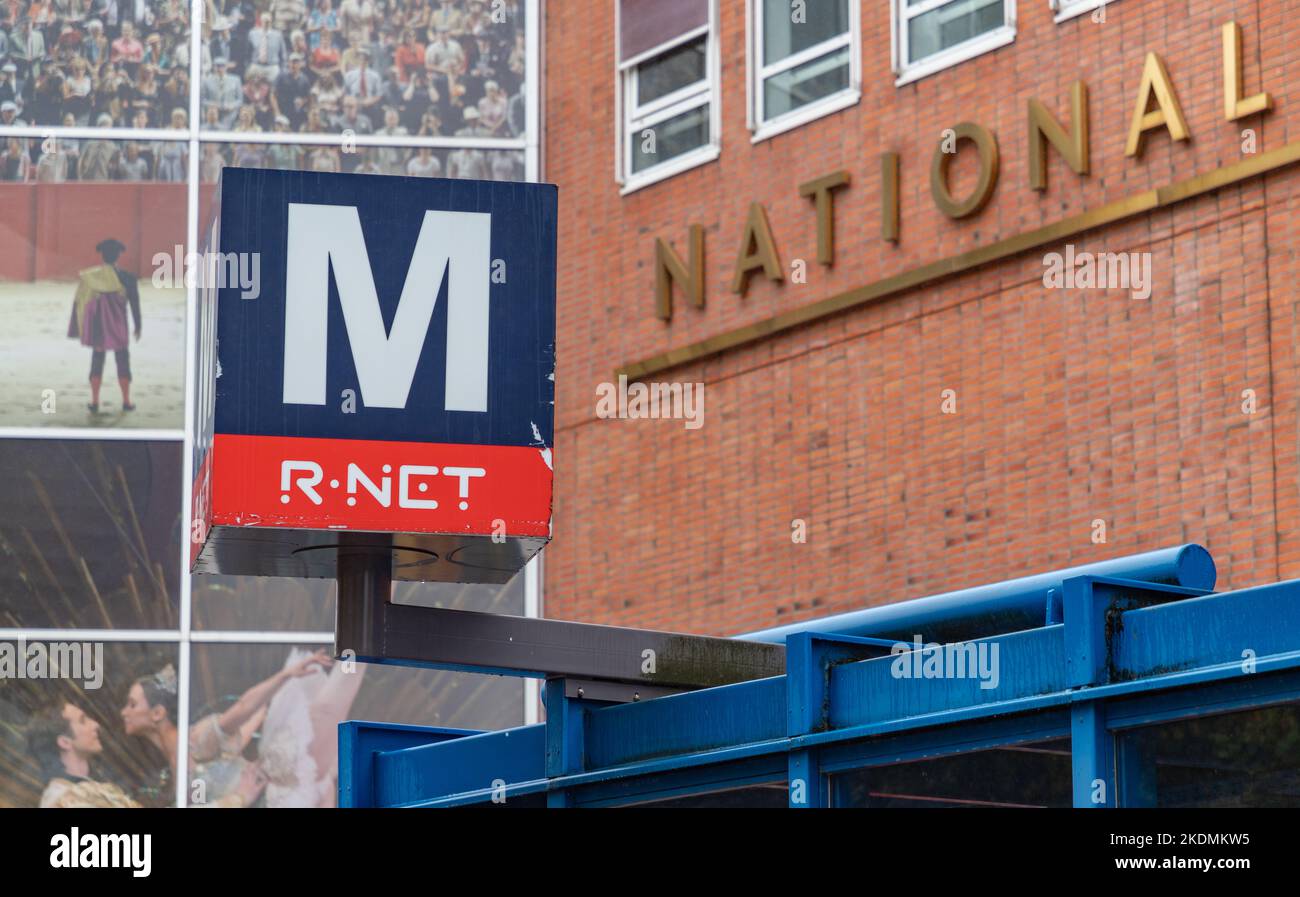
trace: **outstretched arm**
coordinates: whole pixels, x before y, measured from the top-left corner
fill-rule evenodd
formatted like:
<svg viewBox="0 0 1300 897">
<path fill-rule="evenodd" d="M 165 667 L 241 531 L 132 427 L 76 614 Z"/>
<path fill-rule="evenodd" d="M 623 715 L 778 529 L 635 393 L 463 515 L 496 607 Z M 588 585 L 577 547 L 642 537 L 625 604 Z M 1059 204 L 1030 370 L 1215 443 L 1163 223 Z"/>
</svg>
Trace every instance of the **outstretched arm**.
<svg viewBox="0 0 1300 897">
<path fill-rule="evenodd" d="M 295 678 L 309 673 L 314 664 L 326 669 L 334 662 L 325 650 L 320 650 L 283 669 L 249 689 L 229 708 L 218 717 L 218 724 L 223 732 L 229 735 L 236 732 L 260 709 L 268 704 L 280 687 L 291 678 Z"/>
</svg>

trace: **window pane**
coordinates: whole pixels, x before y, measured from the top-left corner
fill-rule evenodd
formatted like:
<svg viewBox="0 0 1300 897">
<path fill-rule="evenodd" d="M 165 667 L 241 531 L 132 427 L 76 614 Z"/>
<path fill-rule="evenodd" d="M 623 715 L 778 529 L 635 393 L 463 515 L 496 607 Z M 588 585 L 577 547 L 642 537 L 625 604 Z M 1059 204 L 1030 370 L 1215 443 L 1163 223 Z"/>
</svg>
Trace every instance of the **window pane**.
<svg viewBox="0 0 1300 897">
<path fill-rule="evenodd" d="M 763 29 L 764 63 L 769 65 L 834 37 L 847 33 L 850 29 L 848 0 L 818 0 L 804 4 L 794 4 L 787 0 L 763 0 Z"/>
<path fill-rule="evenodd" d="M 183 128 L 189 107 L 189 0 L 160 0 L 151 4 L 121 5 L 62 3 L 31 7 L 31 15 L 17 23 L 7 22 L 9 55 L 3 61 L 14 66 L 14 72 L 0 72 L 0 97 L 15 108 L 0 110 L 0 125 L 9 124 L 159 128 L 172 127 L 176 110 L 181 112 L 179 123 Z"/>
<path fill-rule="evenodd" d="M 20 645 L 31 673 L 38 653 L 66 659 L 57 677 L 0 677 L 0 807 L 96 807 L 129 806 L 131 801 L 147 806 L 168 806 L 175 802 L 168 761 L 134 721 L 129 727 L 124 715 L 135 680 L 178 666 L 176 645 L 109 642 L 27 642 Z M 73 749 L 61 754 L 56 740 L 64 734 L 73 740 Z M 21 643 L 0 641 L 0 650 L 17 650 Z M 168 703 L 159 689 L 152 694 L 161 703 Z"/>
<path fill-rule="evenodd" d="M 1134 804 L 1144 806 L 1183 807 L 1300 807 L 1300 705 L 1288 704 L 1243 712 L 1190 719 L 1144 728 L 1122 737 L 1121 747 L 1126 788 Z"/>
<path fill-rule="evenodd" d="M 632 172 L 637 173 L 708 144 L 709 140 L 709 106 L 706 104 L 648 127 L 639 129 L 630 135 L 632 154 Z"/>
<path fill-rule="evenodd" d="M 193 623 L 195 629 L 226 630 L 309 631 L 333 631 L 337 591 L 335 580 L 276 577 L 240 577 L 201 575 L 192 577 Z M 393 603 L 517 615 L 524 613 L 524 575 L 522 571 L 506 585 L 398 582 L 394 584 Z"/>
<path fill-rule="evenodd" d="M 201 89 L 203 129 L 272 132 L 281 116 L 289 131 L 369 134 L 382 131 L 389 107 L 398 113 L 397 134 L 517 138 L 524 134 L 525 10 L 523 0 L 505 0 L 498 4 L 412 0 L 359 0 L 344 4 L 328 1 L 276 3 L 273 10 L 254 13 L 253 6 L 233 0 L 216 0 L 217 15 L 205 40 Z"/>
<path fill-rule="evenodd" d="M 847 47 L 771 77 L 764 82 L 764 118 L 769 121 L 794 110 L 847 89 L 849 85 L 849 50 Z"/>
<path fill-rule="evenodd" d="M 703 80 L 706 76 L 706 37 L 675 48 L 637 67 L 637 102 L 643 105 Z"/>
<path fill-rule="evenodd" d="M 470 729 L 499 729 L 523 724 L 523 683 L 517 678 L 354 663 L 349 672 L 343 663 L 334 663 L 328 672 L 309 664 L 310 673 L 285 680 L 274 692 L 268 705 L 246 721 L 243 730 L 223 744 L 212 738 L 197 757 L 196 775 L 207 783 L 209 803 L 229 793 L 245 763 L 258 762 L 269 781 L 254 805 L 275 807 L 334 806 L 337 792 L 337 725 L 344 720 L 353 719 Z M 258 645 L 195 645 L 192 650 L 191 718 L 197 731 L 210 731 L 212 717 L 230 709 L 250 689 L 290 665 L 304 662 L 322 646 Z"/>
<path fill-rule="evenodd" d="M 179 429 L 183 426 L 185 319 L 184 256 L 187 192 L 185 182 L 187 143 L 54 138 L 46 139 L 0 138 L 0 299 L 5 325 L 0 331 L 0 426 Z M 103 387 L 95 410 L 92 375 Z M 130 377 L 124 396 L 121 378 Z"/>
<path fill-rule="evenodd" d="M 181 528 L 181 442 L 162 442 L 0 439 L 0 490 L 5 510 L 0 525 L 0 627 L 173 628 L 178 625 L 177 602 Z"/>
<path fill-rule="evenodd" d="M 1003 0 L 956 0 L 910 20 L 908 24 L 909 62 L 915 62 L 970 39 L 1003 26 L 1005 21 Z"/>
<path fill-rule="evenodd" d="M 1065 738 L 879 767 L 864 768 L 832 777 L 834 804 L 839 807 L 1068 807 L 1072 805 L 1072 781 L 1070 740 Z"/>
</svg>

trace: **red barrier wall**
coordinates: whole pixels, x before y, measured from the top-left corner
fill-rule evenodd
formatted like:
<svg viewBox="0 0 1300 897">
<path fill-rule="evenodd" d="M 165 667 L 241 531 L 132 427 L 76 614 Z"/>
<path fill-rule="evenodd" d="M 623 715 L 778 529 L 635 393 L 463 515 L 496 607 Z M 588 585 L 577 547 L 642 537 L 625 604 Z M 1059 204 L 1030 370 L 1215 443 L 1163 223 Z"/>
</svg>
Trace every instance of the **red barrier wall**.
<svg viewBox="0 0 1300 897">
<path fill-rule="evenodd" d="M 94 246 L 106 237 L 115 237 L 128 247 L 119 264 L 147 279 L 153 274 L 155 253 L 174 254 L 176 244 L 184 245 L 186 229 L 186 185 L 182 183 L 52 183 L 0 184 L 0 281 L 73 280 L 80 270 L 101 262 Z"/>
</svg>

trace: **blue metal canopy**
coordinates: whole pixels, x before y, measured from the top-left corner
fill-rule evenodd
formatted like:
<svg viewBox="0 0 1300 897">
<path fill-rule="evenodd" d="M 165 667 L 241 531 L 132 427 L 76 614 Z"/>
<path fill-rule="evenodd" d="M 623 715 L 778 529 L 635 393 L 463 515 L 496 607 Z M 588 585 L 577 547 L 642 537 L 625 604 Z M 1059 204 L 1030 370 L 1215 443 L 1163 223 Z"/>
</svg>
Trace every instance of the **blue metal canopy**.
<svg viewBox="0 0 1300 897">
<path fill-rule="evenodd" d="M 483 734 L 352 721 L 340 725 L 340 806 L 589 806 L 644 804 L 667 806 L 976 806 L 1300 805 L 1300 580 L 1214 595 L 1215 563 L 1201 546 L 1188 545 L 749 634 L 747 640 L 785 641 L 785 675 L 626 703 L 575 698 L 563 679 L 546 680 L 547 723 Z"/>
</svg>

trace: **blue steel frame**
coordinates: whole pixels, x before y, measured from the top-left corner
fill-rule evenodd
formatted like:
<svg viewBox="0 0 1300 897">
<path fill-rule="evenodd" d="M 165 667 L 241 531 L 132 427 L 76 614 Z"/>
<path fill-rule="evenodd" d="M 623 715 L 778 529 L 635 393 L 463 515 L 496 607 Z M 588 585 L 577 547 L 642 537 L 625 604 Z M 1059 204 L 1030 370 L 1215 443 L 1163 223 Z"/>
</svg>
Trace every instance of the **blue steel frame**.
<svg viewBox="0 0 1300 897">
<path fill-rule="evenodd" d="M 1300 700 L 1300 580 L 1226 593 L 1108 576 L 1065 577 L 1042 626 L 963 642 L 998 646 L 999 674 L 996 688 L 982 688 L 977 678 L 898 678 L 891 640 L 804 631 L 787 633 L 786 675 L 625 704 L 610 704 L 566 698 L 563 680 L 547 681 L 548 723 L 497 732 L 473 733 L 369 723 L 344 723 L 340 731 L 340 806 L 439 807 L 506 804 L 529 794 L 551 806 L 627 805 L 761 784 L 784 784 L 792 808 L 832 805 L 831 776 L 845 771 L 1069 736 L 1075 807 L 1140 806 L 1150 801 L 1152 786 L 1122 735 L 1143 726 Z"/>
</svg>

